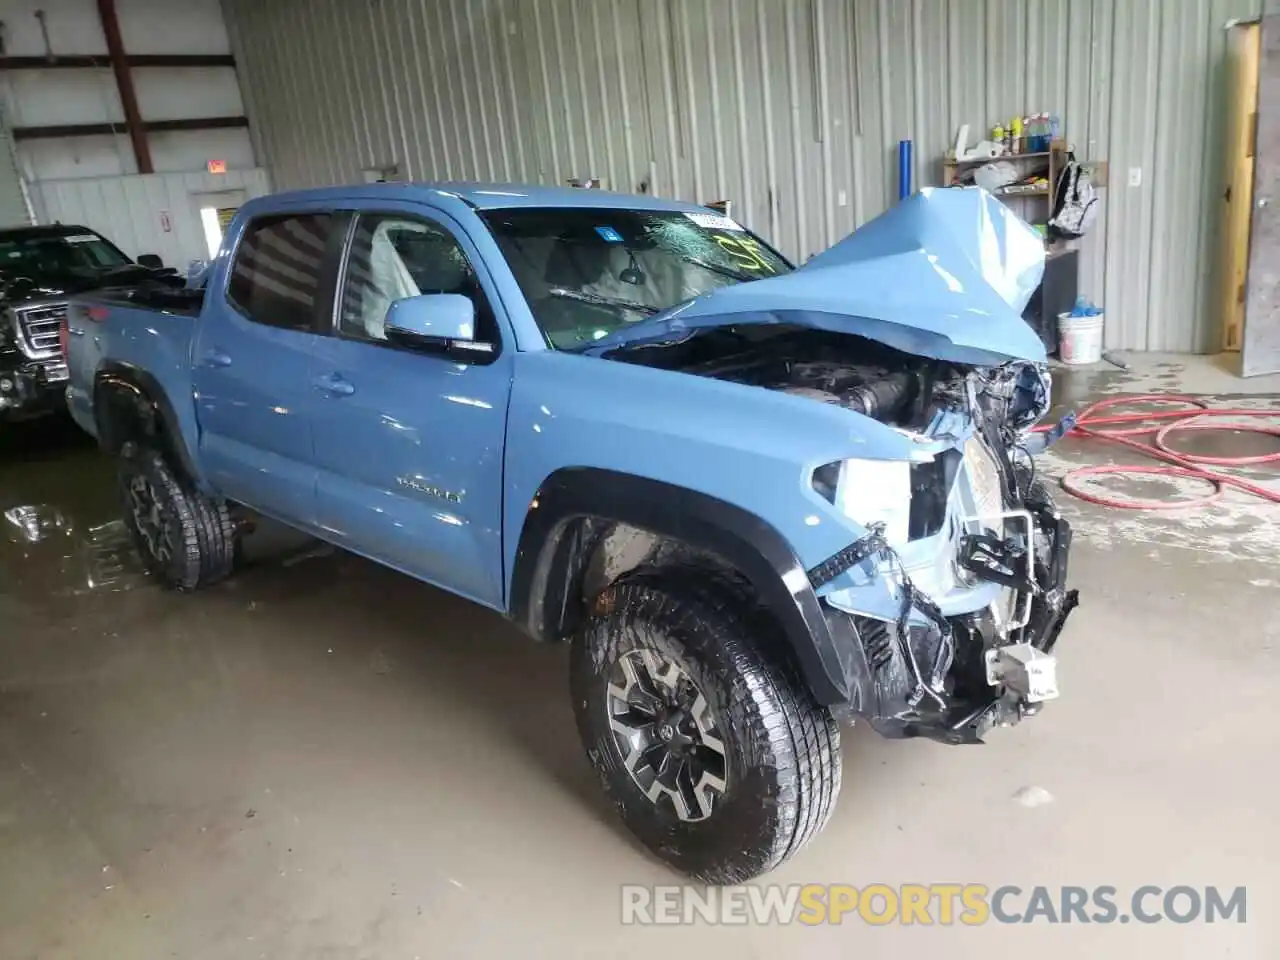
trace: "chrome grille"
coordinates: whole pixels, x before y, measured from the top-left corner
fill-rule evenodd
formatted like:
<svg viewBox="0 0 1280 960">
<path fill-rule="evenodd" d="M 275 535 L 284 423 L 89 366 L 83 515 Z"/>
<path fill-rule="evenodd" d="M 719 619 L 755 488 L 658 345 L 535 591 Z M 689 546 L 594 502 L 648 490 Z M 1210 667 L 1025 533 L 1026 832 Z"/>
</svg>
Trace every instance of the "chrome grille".
<svg viewBox="0 0 1280 960">
<path fill-rule="evenodd" d="M 67 303 L 53 303 L 16 307 L 13 311 L 15 316 L 20 348 L 29 359 L 39 360 L 57 357 L 61 351 L 59 330 L 67 315 L 68 307 Z"/>
</svg>

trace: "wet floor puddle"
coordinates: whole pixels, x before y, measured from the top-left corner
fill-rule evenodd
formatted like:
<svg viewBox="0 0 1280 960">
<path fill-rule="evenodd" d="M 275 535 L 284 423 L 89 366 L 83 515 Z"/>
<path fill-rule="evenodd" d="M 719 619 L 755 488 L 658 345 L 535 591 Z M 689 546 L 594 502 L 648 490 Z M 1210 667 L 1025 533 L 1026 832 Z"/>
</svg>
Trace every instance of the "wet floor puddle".
<svg viewBox="0 0 1280 960">
<path fill-rule="evenodd" d="M 39 588 L 42 593 L 61 596 L 124 591 L 147 585 L 148 577 L 123 522 L 117 519 L 77 529 L 70 518 L 58 508 L 47 504 L 26 504 L 7 508 L 3 512 L 5 543 L 0 553 L 0 569 L 7 568 L 18 575 L 14 579 Z"/>
</svg>

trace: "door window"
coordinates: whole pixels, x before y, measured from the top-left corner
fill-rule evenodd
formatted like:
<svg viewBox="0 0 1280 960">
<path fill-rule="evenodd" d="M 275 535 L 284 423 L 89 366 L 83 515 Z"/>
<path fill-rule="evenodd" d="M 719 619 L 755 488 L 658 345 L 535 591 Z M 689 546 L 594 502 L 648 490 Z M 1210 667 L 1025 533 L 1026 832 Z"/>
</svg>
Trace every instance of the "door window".
<svg viewBox="0 0 1280 960">
<path fill-rule="evenodd" d="M 227 291 L 228 299 L 252 320 L 267 325 L 311 331 L 332 216 L 321 212 L 259 218 L 247 226 L 236 251 Z"/>
<path fill-rule="evenodd" d="M 425 294 L 460 294 L 472 300 L 476 311 L 476 340 L 499 345 L 496 324 L 474 270 L 458 241 L 445 228 L 425 220 L 395 215 L 364 215 L 359 218 L 349 252 L 339 315 L 339 330 L 346 337 L 386 343 L 385 319 L 394 300 Z"/>
</svg>

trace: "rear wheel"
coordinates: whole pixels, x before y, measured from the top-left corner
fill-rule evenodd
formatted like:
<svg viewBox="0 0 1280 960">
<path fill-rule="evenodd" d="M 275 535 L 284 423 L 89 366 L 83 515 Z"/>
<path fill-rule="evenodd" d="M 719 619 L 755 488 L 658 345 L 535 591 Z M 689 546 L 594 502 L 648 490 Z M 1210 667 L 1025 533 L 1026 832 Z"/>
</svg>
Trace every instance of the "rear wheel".
<svg viewBox="0 0 1280 960">
<path fill-rule="evenodd" d="M 217 582 L 231 573 L 235 555 L 236 528 L 225 503 L 200 495 L 183 482 L 157 450 L 129 440 L 120 450 L 119 481 L 126 526 L 147 570 L 165 584 L 179 590 L 191 590 Z"/>
<path fill-rule="evenodd" d="M 743 600 L 732 591 L 668 574 L 634 575 L 608 588 L 597 600 L 591 617 L 573 641 L 571 686 L 580 734 L 589 757 L 628 827 L 652 852 L 676 868 L 708 883 L 736 883 L 766 872 L 788 858 L 824 826 L 834 807 L 841 776 L 838 730 L 828 711 L 816 704 L 779 648 L 772 622 L 743 609 Z"/>
</svg>

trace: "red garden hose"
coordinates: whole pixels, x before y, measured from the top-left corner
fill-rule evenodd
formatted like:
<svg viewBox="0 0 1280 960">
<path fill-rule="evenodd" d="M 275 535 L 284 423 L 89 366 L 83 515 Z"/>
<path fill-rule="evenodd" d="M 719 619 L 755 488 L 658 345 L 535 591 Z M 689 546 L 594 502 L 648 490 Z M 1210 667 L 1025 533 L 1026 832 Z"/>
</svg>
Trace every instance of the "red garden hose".
<svg viewBox="0 0 1280 960">
<path fill-rule="evenodd" d="M 1071 434 L 1118 443 L 1172 466 L 1104 465 L 1080 467 L 1069 472 L 1062 480 L 1064 489 L 1083 500 L 1111 507 L 1146 510 L 1178 509 L 1204 505 L 1220 499 L 1229 485 L 1275 503 L 1280 503 L 1280 490 L 1272 490 L 1202 466 L 1241 466 L 1280 461 L 1280 451 L 1268 454 L 1234 457 L 1206 456 L 1174 451 L 1166 442 L 1171 433 L 1194 430 L 1230 430 L 1254 432 L 1280 437 L 1280 411 L 1227 408 L 1210 408 L 1199 398 L 1168 394 L 1150 394 L 1107 398 L 1093 403 L 1079 414 Z M 1213 486 L 1213 491 L 1197 498 L 1171 501 L 1131 497 L 1113 497 L 1087 489 L 1079 482 L 1082 478 L 1109 474 L 1130 474 L 1179 477 L 1202 481 Z M 1132 403 L 1179 404 L 1181 409 L 1122 413 L 1100 416 L 1100 412 L 1115 405 Z M 1269 418 L 1273 423 L 1242 423 L 1222 420 L 1228 418 Z M 1119 424 L 1140 424 L 1104 431 L 1098 427 Z M 1146 442 L 1132 438 L 1155 431 L 1154 437 Z M 1051 427 L 1037 427 L 1037 432 L 1046 432 Z M 1149 421 L 1169 421 L 1162 426 Z"/>
</svg>

